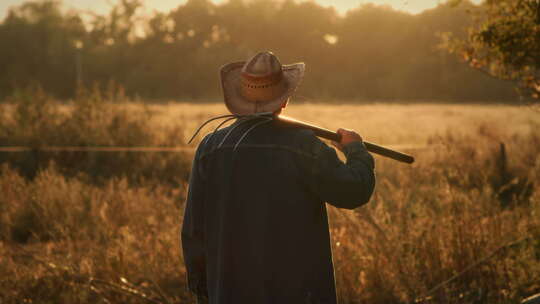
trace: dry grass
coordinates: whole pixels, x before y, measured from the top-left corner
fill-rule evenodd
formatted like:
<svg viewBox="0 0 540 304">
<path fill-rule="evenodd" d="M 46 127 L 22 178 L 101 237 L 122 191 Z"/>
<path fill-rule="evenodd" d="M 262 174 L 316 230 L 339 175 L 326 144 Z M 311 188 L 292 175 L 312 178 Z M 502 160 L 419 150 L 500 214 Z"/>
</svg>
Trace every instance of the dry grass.
<svg viewBox="0 0 540 304">
<path fill-rule="evenodd" d="M 502 303 L 515 302 L 540 290 L 540 186 L 537 181 L 540 170 L 540 114 L 529 109 L 502 105 L 480 106 L 418 104 L 414 105 L 333 105 L 291 104 L 286 114 L 334 129 L 343 126 L 359 130 L 367 140 L 390 145 L 428 145 L 428 148 L 412 151 L 419 161 L 411 166 L 377 158 L 378 183 L 375 195 L 369 204 L 355 211 L 346 211 L 330 208 L 334 255 L 340 303 Z M 118 163 L 109 175 L 102 175 L 99 182 L 85 174 L 75 174 L 61 165 L 62 157 L 51 157 L 58 165 L 41 165 L 33 177 L 18 169 L 16 161 L 6 157 L 0 173 L 0 299 L 2 303 L 190 303 L 194 301 L 186 291 L 179 236 L 188 167 L 162 165 L 168 159 L 160 154 L 142 163 L 159 168 L 150 175 L 130 168 L 130 163 L 122 161 L 127 155 L 107 156 Z M 179 141 L 184 141 L 202 120 L 225 112 L 223 105 L 216 104 L 196 105 L 189 104 L 151 105 L 145 109 L 139 104 L 111 104 L 107 115 L 125 115 L 116 122 L 122 127 L 133 118 L 136 112 L 149 114 L 136 121 L 144 134 L 152 134 L 145 140 L 132 139 L 131 144 L 159 144 L 164 139 L 156 139 L 164 126 L 184 133 Z M 72 104 L 60 107 L 66 122 L 77 112 Z M 20 140 L 37 137 L 33 128 L 27 128 L 25 135 L 18 129 L 14 130 Z M 36 119 L 28 125 L 41 125 L 41 130 L 55 127 L 55 122 Z M 17 105 L 0 106 L 4 115 L 12 117 Z M 120 138 L 130 133 L 130 128 L 108 138 Z M 179 162 L 189 161 L 189 157 L 179 156 Z M 85 121 L 87 127 L 80 132 L 93 133 Z M 179 175 L 175 183 L 170 180 L 172 175 Z M 0 145 L 10 143 L 7 136 Z M 85 137 L 89 146 L 99 139 L 92 141 Z M 505 142 L 505 149 L 501 151 L 500 142 Z"/>
<path fill-rule="evenodd" d="M 504 136 L 527 133 L 540 126 L 540 112 L 532 110 L 528 106 L 490 105 L 425 104 L 380 104 L 376 103 L 362 105 L 330 103 L 297 103 L 291 102 L 282 114 L 317 124 L 334 130 L 340 127 L 355 129 L 363 135 L 367 140 L 387 145 L 425 145 L 432 136 L 449 132 L 454 135 L 470 133 L 480 127 L 488 129 L 493 133 Z M 185 131 L 184 135 L 186 139 L 200 123 L 211 117 L 228 113 L 224 105 L 217 103 L 200 105 L 189 103 L 171 103 L 167 105 L 150 105 L 146 107 L 152 114 L 152 122 L 162 125 L 170 125 L 179 124 L 183 126 Z M 126 105 L 130 110 L 141 109 L 136 105 Z"/>
<path fill-rule="evenodd" d="M 3 303 L 21 303 L 25 301 L 35 303 L 141 303 L 141 298 L 118 287 L 132 289 L 151 297 L 159 298 L 160 290 L 169 301 L 180 303 L 186 300 L 184 271 L 182 266 L 178 234 L 181 217 L 180 211 L 185 191 L 184 187 L 170 188 L 156 187 L 130 187 L 126 179 L 113 179 L 101 187 L 86 184 L 75 178 L 67 179 L 51 167 L 38 174 L 33 181 L 27 181 L 5 165 L 1 170 L 0 187 L 3 195 L 0 199 L 1 218 L 0 253 L 2 260 L 0 267 L 0 298 Z"/>
</svg>

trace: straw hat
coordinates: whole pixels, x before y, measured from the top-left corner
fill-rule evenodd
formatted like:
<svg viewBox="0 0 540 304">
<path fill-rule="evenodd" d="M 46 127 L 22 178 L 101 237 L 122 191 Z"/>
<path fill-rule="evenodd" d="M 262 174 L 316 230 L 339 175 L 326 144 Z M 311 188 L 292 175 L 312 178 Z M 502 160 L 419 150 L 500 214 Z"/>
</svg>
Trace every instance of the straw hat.
<svg viewBox="0 0 540 304">
<path fill-rule="evenodd" d="M 227 107 L 232 114 L 243 115 L 265 112 L 274 112 L 279 110 L 287 101 L 296 89 L 303 77 L 305 69 L 304 63 L 299 63 L 287 65 L 282 65 L 276 56 L 271 52 L 260 52 L 246 62 L 236 62 L 225 65 L 221 68 L 220 73 L 225 103 Z"/>
</svg>

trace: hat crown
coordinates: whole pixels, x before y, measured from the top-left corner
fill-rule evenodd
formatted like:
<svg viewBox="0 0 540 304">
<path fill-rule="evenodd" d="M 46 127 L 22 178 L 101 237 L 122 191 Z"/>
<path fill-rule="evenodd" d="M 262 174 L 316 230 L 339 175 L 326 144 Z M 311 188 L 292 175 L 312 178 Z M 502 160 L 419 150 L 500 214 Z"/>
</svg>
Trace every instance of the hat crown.
<svg viewBox="0 0 540 304">
<path fill-rule="evenodd" d="M 282 108 L 296 89 L 304 75 L 305 67 L 304 63 L 299 63 L 283 65 L 272 52 L 265 51 L 256 54 L 247 61 L 235 62 L 224 65 L 220 70 L 221 83 L 223 89 L 225 104 L 231 113 L 239 115 L 246 115 L 264 112 L 274 112 Z"/>
<path fill-rule="evenodd" d="M 271 75 L 280 74 L 282 73 L 282 66 L 278 58 L 271 52 L 265 51 L 257 54 L 248 60 L 242 69 L 242 74 L 253 77 L 267 77 Z"/>
</svg>

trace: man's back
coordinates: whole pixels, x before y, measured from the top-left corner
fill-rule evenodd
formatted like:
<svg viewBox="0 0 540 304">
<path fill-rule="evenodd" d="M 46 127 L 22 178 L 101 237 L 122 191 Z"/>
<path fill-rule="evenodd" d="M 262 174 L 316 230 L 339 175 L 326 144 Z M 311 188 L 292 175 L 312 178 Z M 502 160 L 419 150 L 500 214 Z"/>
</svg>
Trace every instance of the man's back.
<svg viewBox="0 0 540 304">
<path fill-rule="evenodd" d="M 207 295 L 212 303 L 336 303 L 336 296 L 327 216 L 325 202 L 344 208 L 355 208 L 367 202 L 374 188 L 373 160 L 360 142 L 351 144 L 345 149 L 348 159 L 347 166 L 338 160 L 334 150 L 325 145 L 309 131 L 290 128 L 273 121 L 251 128 L 263 121 L 257 120 L 249 122 L 236 123 L 211 135 L 206 136 L 199 147 L 194 163 L 182 234 L 185 260 L 191 289 L 200 295 Z"/>
</svg>

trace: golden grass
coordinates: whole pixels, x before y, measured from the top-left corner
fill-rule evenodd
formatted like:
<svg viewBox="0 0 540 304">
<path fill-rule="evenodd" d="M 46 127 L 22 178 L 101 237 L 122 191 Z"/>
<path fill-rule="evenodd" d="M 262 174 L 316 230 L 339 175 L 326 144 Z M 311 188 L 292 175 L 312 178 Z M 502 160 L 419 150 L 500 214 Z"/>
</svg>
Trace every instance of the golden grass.
<svg viewBox="0 0 540 304">
<path fill-rule="evenodd" d="M 377 157 L 377 187 L 371 203 L 357 210 L 347 211 L 330 208 L 334 257 L 340 303 L 502 303 L 515 302 L 540 290 L 540 186 L 537 181 L 540 170 L 540 114 L 529 109 L 505 105 L 475 105 L 383 104 L 351 105 L 297 104 L 291 103 L 285 114 L 333 129 L 344 127 L 356 129 L 368 140 L 387 145 L 428 145 L 421 150 L 410 150 L 419 160 L 410 166 Z M 67 174 L 55 165 L 42 167 L 34 178 L 27 178 L 6 164 L 0 172 L 0 303 L 140 303 L 192 303 L 193 299 L 186 291 L 179 237 L 187 175 L 185 167 L 160 165 L 160 155 L 145 162 L 154 162 L 160 169 L 150 175 L 131 170 L 127 162 L 119 162 L 113 170 L 146 177 L 132 184 L 133 176 L 112 175 L 96 183 L 84 175 Z M 150 116 L 141 121 L 158 137 L 156 129 L 176 127 L 185 134 L 176 137 L 181 144 L 203 120 L 226 112 L 221 104 L 179 104 L 146 106 Z M 109 111 L 144 112 L 140 103 L 112 104 Z M 182 177 L 176 184 L 160 180 L 161 172 L 168 180 L 173 172 Z M 70 114 L 73 110 L 68 104 L 61 110 Z M 146 143 L 153 143 L 155 139 L 149 138 Z"/>
<path fill-rule="evenodd" d="M 466 134 L 481 126 L 490 129 L 494 134 L 507 135 L 530 132 L 536 125 L 540 124 L 540 113 L 526 106 L 492 105 L 424 104 L 367 104 L 363 105 L 331 103 L 297 103 L 291 102 L 284 111 L 284 115 L 311 122 L 335 131 L 339 127 L 354 129 L 361 133 L 366 140 L 388 145 L 423 145 L 434 135 L 449 132 L 453 134 Z M 226 107 L 221 103 L 211 103 L 202 105 L 190 103 L 172 103 L 164 105 L 150 105 L 146 107 L 152 115 L 152 122 L 161 125 L 173 125 L 178 124 L 184 127 L 184 135 L 187 139 L 196 127 L 206 119 L 223 114 L 228 114 Z M 141 108 L 136 105 L 127 105 L 132 110 Z"/>
</svg>

